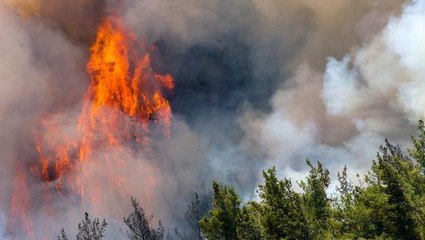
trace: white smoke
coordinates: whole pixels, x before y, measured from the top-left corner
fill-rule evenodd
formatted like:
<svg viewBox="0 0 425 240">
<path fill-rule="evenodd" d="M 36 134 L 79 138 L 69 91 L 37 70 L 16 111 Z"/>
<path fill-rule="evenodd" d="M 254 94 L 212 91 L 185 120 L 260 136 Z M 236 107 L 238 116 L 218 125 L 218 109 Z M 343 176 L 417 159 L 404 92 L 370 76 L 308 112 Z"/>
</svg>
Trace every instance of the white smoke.
<svg viewBox="0 0 425 240">
<path fill-rule="evenodd" d="M 369 168 L 379 146 L 386 138 L 405 147 L 410 140 L 409 136 L 415 133 L 414 128 L 418 120 L 425 117 L 425 98 L 422 94 L 425 90 L 425 46 L 425 1 L 416 0 L 405 6 L 400 15 L 391 17 L 385 27 L 377 33 L 368 37 L 358 46 L 339 60 L 329 56 L 323 75 L 307 65 L 300 65 L 292 80 L 276 93 L 273 99 L 273 114 L 252 119 L 258 129 L 254 132 L 252 126 L 247 126 L 248 132 L 260 133 L 258 140 L 268 154 L 268 165 L 276 165 L 283 171 L 285 176 L 294 176 L 297 180 L 304 171 L 303 163 L 306 157 L 321 161 L 335 174 L 345 163 L 353 175 L 357 173 L 365 173 Z"/>
<path fill-rule="evenodd" d="M 261 177 L 261 170 L 276 164 L 281 177 L 301 179 L 306 173 L 305 157 L 320 160 L 334 173 L 347 164 L 352 174 L 365 172 L 385 137 L 405 145 L 414 130 L 416 121 L 424 116 L 424 61 L 425 49 L 422 45 L 424 39 L 425 1 L 415 0 L 401 11 L 402 0 L 386 1 L 376 0 L 334 1 L 331 9 L 323 0 L 277 1 L 269 0 L 203 1 L 133 0 L 124 2 L 123 15 L 128 28 L 152 42 L 163 39 L 176 42 L 178 54 L 184 55 L 186 50 L 193 46 L 200 45 L 232 50 L 235 46 L 227 46 L 223 36 L 232 35 L 237 36 L 236 44 L 246 44 L 248 61 L 256 86 L 269 92 L 252 99 L 271 102 L 269 107 L 252 107 L 252 101 L 232 110 L 239 119 L 238 123 L 244 131 L 233 130 L 229 115 L 199 118 L 204 122 L 186 121 L 185 116 L 175 116 L 171 141 L 161 140 L 154 143 L 159 160 L 145 159 L 141 156 L 130 156 L 127 160 L 144 163 L 143 173 L 134 172 L 131 167 L 111 166 L 128 174 L 129 192 L 140 199 L 142 206 L 162 220 L 171 228 L 182 219 L 190 194 L 200 182 L 234 177 L 238 188 L 245 192 L 255 192 L 252 188 Z M 5 37 L 0 38 L 0 119 L 2 123 L 0 135 L 3 167 L 0 174 L 0 185 L 2 192 L 9 193 L 12 187 L 14 163 L 32 161 L 33 141 L 32 130 L 40 118 L 48 113 L 56 113 L 64 129 L 74 129 L 76 123 L 69 120 L 76 118 L 88 81 L 84 66 L 87 61 L 88 48 L 94 37 L 98 19 L 104 14 L 102 6 L 111 1 L 68 0 L 47 4 L 35 0 L 21 1 L 10 0 L 6 2 L 20 2 L 31 11 L 39 11 L 42 17 L 31 19 L 20 18 L 14 11 L 0 3 L 0 35 Z M 58 213 L 48 216 L 37 209 L 31 213 L 36 222 L 52 226 L 36 230 L 36 236 L 56 235 L 63 226 L 73 237 L 78 222 L 89 209 L 83 206 L 68 206 L 66 201 L 59 200 L 53 204 Z M 122 223 L 121 218 L 130 211 L 130 204 L 105 190 L 107 201 L 99 203 L 100 217 L 106 217 L 115 230 Z M 93 162 L 88 165 L 87 189 L 95 189 L 97 185 L 90 182 L 91 177 L 102 179 L 101 166 Z M 9 212 L 10 194 L 1 194 L 0 212 Z M 118 158 L 129 149 L 122 148 L 109 153 L 110 149 L 97 149 L 102 153 Z M 253 95 L 255 89 L 246 89 L 234 95 Z M 212 65 L 204 78 L 215 74 L 217 70 Z M 6 226 L 0 217 L 0 237 Z M 228 89 L 226 84 L 208 90 Z M 119 231 L 108 236 L 123 236 Z M 190 110 L 198 115 L 198 106 Z M 101 186 L 108 190 L 108 181 Z"/>
<path fill-rule="evenodd" d="M 423 80 L 425 75 L 423 59 L 425 55 L 425 48 L 421 44 L 425 36 L 423 32 L 425 28 L 423 21 L 425 17 L 425 1 L 414 1 L 404 9 L 401 16 L 391 18 L 385 29 L 362 47 L 340 61 L 332 58 L 328 61 L 324 82 L 323 96 L 328 112 L 333 115 L 344 116 L 362 119 L 368 118 L 375 119 L 383 116 L 373 116 L 375 111 L 382 111 L 391 112 L 398 115 L 399 120 L 408 119 L 414 125 L 418 119 L 424 118 L 424 98 L 422 93 L 425 87 Z"/>
</svg>

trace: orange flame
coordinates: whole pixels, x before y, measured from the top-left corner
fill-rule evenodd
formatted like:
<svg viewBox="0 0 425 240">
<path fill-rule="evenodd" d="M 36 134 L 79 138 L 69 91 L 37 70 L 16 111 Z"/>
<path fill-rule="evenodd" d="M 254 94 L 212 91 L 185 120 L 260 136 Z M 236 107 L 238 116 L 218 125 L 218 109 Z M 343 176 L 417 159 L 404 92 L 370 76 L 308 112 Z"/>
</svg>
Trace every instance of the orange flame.
<svg viewBox="0 0 425 240">
<path fill-rule="evenodd" d="M 30 206 L 30 195 L 28 189 L 28 182 L 25 170 L 22 165 L 16 169 L 14 191 L 12 195 L 11 204 L 11 220 L 8 227 L 12 230 L 18 227 L 22 230 L 22 234 L 26 235 L 27 239 L 34 239 L 33 224 L 29 218 L 28 213 Z"/>
<path fill-rule="evenodd" d="M 147 133 L 149 120 L 153 118 L 162 126 L 167 135 L 171 121 L 171 109 L 168 102 L 161 93 L 162 88 L 171 89 L 175 86 L 171 75 L 162 75 L 153 73 L 151 66 L 151 58 L 148 52 L 140 57 L 130 51 L 130 47 L 134 44 L 130 35 L 126 33 L 118 18 L 110 17 L 104 21 L 99 30 L 95 44 L 91 48 L 91 55 L 87 68 L 91 78 L 92 84 L 86 96 L 86 101 L 80 121 L 80 130 L 84 132 L 83 145 L 80 152 L 80 159 L 85 160 L 93 149 L 89 145 L 98 139 L 106 140 L 112 146 L 129 139 L 128 131 L 133 123 L 129 121 L 123 121 L 118 114 L 124 114 L 142 123 Z M 142 140 L 142 136 L 135 136 L 137 140 Z M 132 70 L 132 57 L 135 65 Z"/>
<path fill-rule="evenodd" d="M 86 94 L 81 114 L 77 121 L 78 125 L 76 137 L 68 137 L 66 132 L 55 119 L 53 115 L 41 120 L 43 130 L 36 132 L 36 144 L 35 149 L 39 156 L 39 162 L 30 169 L 33 174 L 44 182 L 51 183 L 52 189 L 60 193 L 64 187 L 70 192 L 90 201 L 92 206 L 98 205 L 102 196 L 100 188 L 101 180 L 95 179 L 91 180 L 100 187 L 85 191 L 84 176 L 88 162 L 98 162 L 106 169 L 106 175 L 111 187 L 119 191 L 125 184 L 125 174 L 114 168 L 131 164 L 123 162 L 125 158 L 110 156 L 102 150 L 112 150 L 135 144 L 145 148 L 149 146 L 152 124 L 162 130 L 165 136 L 169 137 L 172 114 L 170 104 L 162 93 L 174 89 L 174 81 L 171 75 L 154 73 L 151 66 L 150 50 L 146 50 L 143 44 L 139 44 L 131 33 L 127 32 L 117 16 L 112 16 L 105 19 L 99 28 L 96 40 L 90 50 L 90 57 L 87 67 L 91 82 Z M 30 196 L 26 189 L 17 190 L 27 178 L 24 171 L 17 171 L 15 183 L 15 192 L 12 197 L 12 201 L 14 216 L 22 222 L 22 228 L 29 229 L 31 225 L 25 218 L 24 212 L 28 209 Z M 19 203 L 15 199 L 23 196 L 24 202 Z M 43 140 L 42 136 L 48 136 L 49 140 Z M 80 171 L 79 175 L 71 174 L 76 171 Z M 145 50 L 143 54 L 139 53 L 140 49 Z"/>
</svg>

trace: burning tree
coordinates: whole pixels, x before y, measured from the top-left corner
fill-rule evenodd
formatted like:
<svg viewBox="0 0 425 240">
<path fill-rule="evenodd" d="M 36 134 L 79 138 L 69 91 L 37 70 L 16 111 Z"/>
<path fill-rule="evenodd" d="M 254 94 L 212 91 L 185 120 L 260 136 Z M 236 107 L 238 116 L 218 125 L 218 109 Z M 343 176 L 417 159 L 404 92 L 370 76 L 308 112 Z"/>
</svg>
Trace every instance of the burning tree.
<svg viewBox="0 0 425 240">
<path fill-rule="evenodd" d="M 106 194 L 117 193 L 122 197 L 130 193 L 126 183 L 128 173 L 123 168 L 143 172 L 147 167 L 142 163 L 135 165 L 133 160 L 136 152 L 142 149 L 153 159 L 156 155 L 150 151 L 153 133 L 152 129 L 158 129 L 168 138 L 172 115 L 171 107 L 162 92 L 171 90 L 174 86 L 174 80 L 170 74 L 156 74 L 151 67 L 151 53 L 154 49 L 137 40 L 132 33 L 126 30 L 118 15 L 112 14 L 104 18 L 98 30 L 96 39 L 90 50 L 90 56 L 87 66 L 87 72 L 91 82 L 86 92 L 80 116 L 74 120 L 73 133 L 69 135 L 69 130 L 58 121 L 55 114 L 49 114 L 40 119 L 40 125 L 34 131 L 35 144 L 34 151 L 39 156 L 28 166 L 17 166 L 15 176 L 16 186 L 12 194 L 12 205 L 10 225 L 13 230 L 25 232 L 28 238 L 32 238 L 34 226 L 27 209 L 38 207 L 46 209 L 52 206 L 51 202 L 56 194 L 72 202 L 72 199 L 80 199 L 92 207 L 95 212 L 106 202 L 100 199 L 107 199 Z M 31 206 L 32 192 L 27 190 L 31 177 L 39 180 L 44 198 L 40 206 Z M 104 171 L 95 178 L 91 177 L 88 162 L 98 164 Z M 107 191 L 100 191 L 101 187 L 106 181 L 109 183 Z M 109 155 L 109 151 L 119 152 L 119 156 Z M 91 189 L 87 189 L 87 178 L 91 183 Z M 93 222 L 100 226 L 104 223 Z M 99 151 L 99 149 L 107 149 L 108 151 Z"/>
</svg>

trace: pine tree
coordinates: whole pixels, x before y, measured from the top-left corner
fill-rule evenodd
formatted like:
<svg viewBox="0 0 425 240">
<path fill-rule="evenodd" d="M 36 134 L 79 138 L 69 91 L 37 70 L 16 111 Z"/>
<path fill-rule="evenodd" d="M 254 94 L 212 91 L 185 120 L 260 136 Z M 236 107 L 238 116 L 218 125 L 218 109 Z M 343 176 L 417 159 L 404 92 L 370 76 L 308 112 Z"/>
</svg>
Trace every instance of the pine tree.
<svg viewBox="0 0 425 240">
<path fill-rule="evenodd" d="M 415 168 L 410 174 L 411 184 L 413 188 L 413 201 L 416 206 L 416 210 L 413 216 L 415 220 L 419 225 L 417 226 L 421 235 L 422 239 L 425 239 L 425 126 L 422 120 L 418 124 L 418 133 L 419 133 L 417 137 L 412 137 L 411 140 L 413 147 L 414 148 L 408 149 L 409 154 L 416 162 Z"/>
<path fill-rule="evenodd" d="M 211 197 L 207 194 L 200 195 L 198 192 L 194 192 L 193 198 L 188 206 L 184 217 L 186 222 L 189 226 L 189 231 L 180 231 L 176 226 L 175 230 L 175 234 L 179 239 L 184 240 L 193 240 L 195 239 L 202 240 L 204 239 L 202 235 L 201 227 L 199 222 L 207 213 L 210 208 L 209 202 Z"/>
<path fill-rule="evenodd" d="M 60 236 L 57 237 L 58 240 L 68 240 L 68 238 L 65 232 L 64 228 L 62 228 Z"/>
<path fill-rule="evenodd" d="M 353 229 L 352 234 L 354 235 L 354 239 L 358 238 L 373 239 L 377 237 L 382 238 L 390 237 L 384 231 L 390 209 L 388 203 L 388 198 L 379 185 L 371 184 L 366 187 L 355 187 L 355 197 L 353 203 L 353 208 L 351 213 L 352 225 Z M 366 181 L 370 183 L 369 179 Z"/>
<path fill-rule="evenodd" d="M 321 163 L 318 160 L 316 168 L 307 158 L 307 164 L 310 168 L 310 172 L 305 181 L 301 181 L 300 185 L 304 191 L 303 198 L 303 203 L 307 219 L 309 223 L 310 233 L 313 238 L 329 238 L 329 225 L 331 209 L 330 199 L 328 197 L 326 191 L 330 183 L 329 171 L 323 167 Z"/>
<path fill-rule="evenodd" d="M 104 238 L 106 236 L 104 235 L 106 228 L 107 224 L 104 218 L 100 223 L 99 217 L 92 220 L 89 217 L 89 215 L 86 211 L 85 215 L 85 217 L 78 225 L 78 233 L 76 237 L 77 240 L 100 240 Z"/>
<path fill-rule="evenodd" d="M 209 212 L 208 216 L 204 217 L 200 222 L 201 229 L 203 234 L 207 239 L 212 240 L 233 240 L 237 239 L 237 220 L 240 210 L 240 200 L 238 196 L 232 187 L 222 186 L 216 182 L 213 182 L 213 189 L 214 193 L 213 204 L 213 209 Z"/>
<path fill-rule="evenodd" d="M 262 226 L 264 230 L 264 239 L 308 239 L 309 237 L 307 222 L 302 209 L 300 196 L 292 190 L 292 185 L 290 180 L 286 179 L 278 182 L 276 175 L 276 169 L 272 168 L 262 173 L 265 180 L 265 184 L 259 186 L 259 192 L 261 200 L 261 215 L 260 217 Z"/>
<path fill-rule="evenodd" d="M 125 224 L 128 226 L 129 230 L 127 233 L 128 238 L 132 240 L 160 240 L 164 239 L 164 229 L 160 221 L 157 228 L 153 227 L 151 223 L 153 216 L 147 216 L 143 208 L 139 204 L 135 198 L 131 198 L 131 202 L 133 207 L 133 211 L 128 217 L 124 219 Z"/>
<path fill-rule="evenodd" d="M 202 218 L 207 212 L 209 208 L 208 204 L 207 202 L 202 200 L 200 196 L 196 191 L 194 194 L 194 198 L 191 202 L 185 214 L 185 218 L 187 223 L 188 223 L 195 235 L 193 239 L 203 240 L 201 229 L 201 227 L 199 223 Z"/>
<path fill-rule="evenodd" d="M 389 220 L 386 227 L 389 234 L 397 238 L 404 239 L 419 239 L 419 235 L 416 229 L 416 223 L 414 219 L 414 213 L 416 209 L 412 196 L 412 190 L 413 190 L 411 173 L 414 172 L 415 168 L 414 163 L 406 156 L 402 152 L 399 146 L 391 145 L 388 140 L 385 140 L 385 145 L 381 146 L 377 156 L 377 161 L 373 161 L 372 169 L 377 178 L 380 185 L 385 193 L 388 197 L 388 203 L 390 207 Z"/>
<path fill-rule="evenodd" d="M 413 143 L 413 148 L 408 150 L 409 154 L 415 159 L 420 166 L 422 171 L 423 175 L 425 175 L 425 125 L 423 120 L 418 121 L 418 126 L 419 136 L 417 137 L 411 137 L 412 145 Z"/>
<path fill-rule="evenodd" d="M 347 167 L 344 166 L 343 170 L 337 174 L 337 177 L 339 185 L 336 188 L 336 192 L 337 196 L 334 201 L 333 218 L 333 224 L 332 228 L 335 235 L 344 236 L 348 238 L 355 236 L 353 235 L 356 231 L 355 224 L 354 209 L 355 189 L 351 183 L 348 179 Z"/>
<path fill-rule="evenodd" d="M 238 225 L 237 226 L 237 238 L 244 240 L 258 240 L 262 239 L 262 233 L 259 218 L 260 220 L 261 213 L 259 207 L 259 205 L 254 202 L 250 202 L 242 207 L 239 215 L 237 221 Z"/>
</svg>

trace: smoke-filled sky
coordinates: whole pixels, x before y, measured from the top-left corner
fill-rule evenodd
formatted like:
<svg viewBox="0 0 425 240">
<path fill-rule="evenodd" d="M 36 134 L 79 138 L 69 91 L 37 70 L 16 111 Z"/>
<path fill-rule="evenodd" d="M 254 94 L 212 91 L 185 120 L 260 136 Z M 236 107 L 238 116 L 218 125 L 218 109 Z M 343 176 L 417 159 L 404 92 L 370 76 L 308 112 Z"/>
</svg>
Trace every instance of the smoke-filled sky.
<svg viewBox="0 0 425 240">
<path fill-rule="evenodd" d="M 144 171 L 135 173 L 127 168 L 130 188 L 148 210 L 172 229 L 182 219 L 191 193 L 207 188 L 213 179 L 232 184 L 246 199 L 255 198 L 255 188 L 261 180 L 261 170 L 275 165 L 280 176 L 299 180 L 308 170 L 304 159 L 320 160 L 334 174 L 346 164 L 352 175 L 368 170 L 379 146 L 385 138 L 405 146 L 414 132 L 417 121 L 425 116 L 425 46 L 425 1 L 339 0 L 175 0 L 129 0 L 125 1 L 77 0 L 52 1 L 36 0 L 2 0 L 0 4 L 0 150 L 2 167 L 0 171 L 0 238 L 17 238 L 7 232 L 11 193 L 14 185 L 14 169 L 18 162 L 29 163 L 35 159 L 33 132 L 42 117 L 51 114 L 71 136 L 89 80 L 85 67 L 89 57 L 89 50 L 101 20 L 112 12 L 121 16 L 127 29 L 148 44 L 158 47 L 153 56 L 153 67 L 157 72 L 173 74 L 176 87 L 168 96 L 173 112 L 172 134 L 170 139 L 155 139 L 154 148 L 159 161 L 136 157 L 132 160 L 145 166 Z M 87 209 L 78 205 L 69 207 L 63 199 L 56 203 L 62 210 L 61 214 L 47 216 L 30 207 L 32 218 L 45 223 L 46 229 L 36 229 L 36 236 L 55 236 L 63 226 L 71 231 Z M 130 208 L 111 193 L 110 202 L 116 210 L 103 211 L 103 217 L 121 219 Z M 102 168 L 93 163 L 91 177 L 99 177 Z M 40 184 L 33 184 L 30 191 L 37 192 Z M 56 217 L 63 219 L 58 225 Z"/>
</svg>

